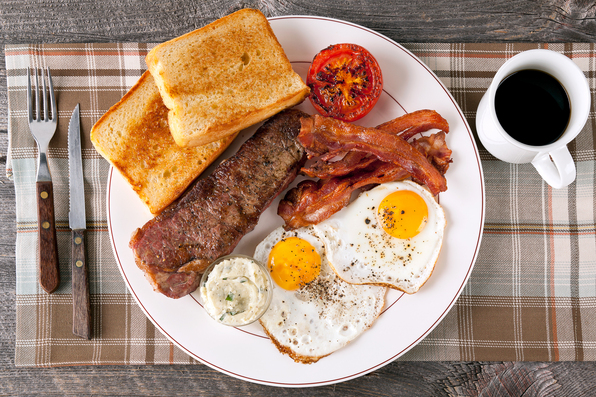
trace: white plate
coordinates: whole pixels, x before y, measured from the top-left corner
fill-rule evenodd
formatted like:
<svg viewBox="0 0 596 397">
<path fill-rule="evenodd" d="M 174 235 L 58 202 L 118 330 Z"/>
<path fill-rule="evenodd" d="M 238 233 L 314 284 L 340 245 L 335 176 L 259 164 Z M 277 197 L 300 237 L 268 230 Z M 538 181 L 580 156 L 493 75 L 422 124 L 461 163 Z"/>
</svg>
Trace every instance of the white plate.
<svg viewBox="0 0 596 397">
<path fill-rule="evenodd" d="M 258 323 L 242 329 L 222 326 L 210 319 L 193 295 L 174 300 L 154 292 L 135 263 L 128 243 L 132 232 L 151 218 L 151 214 L 117 172 L 110 170 L 107 193 L 107 210 L 109 230 L 115 255 L 125 281 L 142 309 L 159 330 L 190 356 L 219 371 L 247 381 L 277 386 L 292 387 L 316 386 L 349 380 L 375 370 L 393 361 L 421 341 L 443 318 L 459 296 L 470 274 L 479 249 L 484 219 L 484 187 L 480 160 L 471 131 L 458 105 L 434 73 L 410 52 L 381 34 L 351 23 L 319 17 L 287 16 L 271 18 L 271 25 L 294 68 L 303 78 L 314 55 L 327 46 L 336 43 L 357 43 L 368 49 L 378 60 L 384 76 L 384 91 L 378 103 L 371 113 L 358 122 L 363 125 L 372 126 L 418 109 L 434 109 L 449 121 L 450 129 L 447 139 L 454 161 L 447 174 L 448 190 L 440 195 L 440 202 L 445 209 L 448 222 L 443 248 L 433 275 L 417 294 L 407 295 L 391 290 L 387 296 L 387 308 L 371 328 L 351 344 L 314 364 L 308 365 L 294 363 L 288 356 L 280 354 L 263 332 Z M 277 204 L 283 192 L 262 216 L 256 228 L 242 239 L 235 252 L 252 255 L 256 244 L 283 221 L 276 215 Z M 256 126 L 243 132 L 221 158 L 227 158 L 255 131 Z M 300 107 L 310 114 L 316 112 L 306 100 Z"/>
</svg>

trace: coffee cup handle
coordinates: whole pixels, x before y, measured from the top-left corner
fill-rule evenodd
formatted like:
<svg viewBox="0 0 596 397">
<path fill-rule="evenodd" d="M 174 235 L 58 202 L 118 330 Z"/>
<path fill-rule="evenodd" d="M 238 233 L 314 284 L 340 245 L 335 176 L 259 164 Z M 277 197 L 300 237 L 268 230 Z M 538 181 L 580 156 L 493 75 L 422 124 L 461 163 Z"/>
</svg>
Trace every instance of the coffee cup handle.
<svg viewBox="0 0 596 397">
<path fill-rule="evenodd" d="M 576 168 L 567 146 L 563 146 L 551 152 L 540 153 L 532 160 L 532 164 L 544 180 L 552 187 L 558 189 L 565 187 L 574 181 L 576 176 Z"/>
</svg>

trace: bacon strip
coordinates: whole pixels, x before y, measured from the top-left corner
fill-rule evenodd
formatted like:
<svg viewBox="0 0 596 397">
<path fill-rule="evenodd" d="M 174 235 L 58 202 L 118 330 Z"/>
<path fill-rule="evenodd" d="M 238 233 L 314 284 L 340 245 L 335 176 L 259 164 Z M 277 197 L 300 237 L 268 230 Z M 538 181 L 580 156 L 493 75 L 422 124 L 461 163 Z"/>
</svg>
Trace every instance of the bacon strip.
<svg viewBox="0 0 596 397">
<path fill-rule="evenodd" d="M 378 159 L 374 156 L 368 156 L 366 152 L 350 151 L 341 159 L 333 162 L 327 162 L 320 159 L 308 167 L 303 167 L 301 170 L 302 173 L 310 177 L 314 177 L 324 179 L 336 176 L 341 176 L 346 175 L 354 171 L 368 167 L 373 162 Z"/>
<path fill-rule="evenodd" d="M 349 204 L 350 197 L 353 191 L 367 185 L 383 183 L 407 178 L 410 174 L 399 166 L 377 160 L 367 168 L 344 177 L 336 177 L 315 182 L 311 180 L 301 181 L 296 188 L 290 190 L 279 204 L 277 213 L 285 220 L 285 229 L 293 229 L 319 223 Z"/>
<path fill-rule="evenodd" d="M 446 133 L 449 132 L 449 125 L 445 119 L 433 110 L 419 110 L 399 117 L 377 126 L 376 129 L 380 129 L 400 136 L 407 141 L 417 134 L 432 129 L 438 129 Z M 336 176 L 342 176 L 359 169 L 363 169 L 377 159 L 373 156 L 369 156 L 364 152 L 352 151 L 345 154 L 343 158 L 339 160 L 331 162 L 320 159 L 308 167 L 302 168 L 301 172 L 310 177 L 314 177 L 324 179 Z"/>
<path fill-rule="evenodd" d="M 451 150 L 446 146 L 445 135 L 449 130 L 448 122 L 433 110 L 421 110 L 400 117 L 378 126 L 374 129 L 366 129 L 316 116 L 314 118 L 301 120 L 302 127 L 299 139 L 306 149 L 310 157 L 319 156 L 318 160 L 312 165 L 301 170 L 305 175 L 321 178 L 318 182 L 304 181 L 289 191 L 278 207 L 278 213 L 286 222 L 285 229 L 291 229 L 319 223 L 347 205 L 353 191 L 369 185 L 404 179 L 411 176 L 416 182 L 425 183 L 430 179 L 421 179 L 420 173 L 413 175 L 401 165 L 412 161 L 412 153 L 416 152 L 413 169 L 422 168 L 424 172 L 430 170 L 431 181 L 438 181 L 439 190 L 444 186 L 432 168 L 442 175 L 446 172 L 451 162 Z M 387 140 L 393 143 L 392 150 L 399 149 L 394 153 L 399 156 L 395 160 L 388 154 L 378 155 Z M 405 142 L 419 133 L 431 129 L 441 129 L 439 133 L 413 140 L 411 144 Z M 363 139 L 362 134 L 372 134 L 372 140 Z M 342 154 L 342 159 L 332 162 L 328 161 Z M 386 135 L 394 135 L 393 141 Z M 426 159 L 428 163 L 423 162 L 422 158 Z"/>
<path fill-rule="evenodd" d="M 278 214 L 286 221 L 285 229 L 293 229 L 319 223 L 348 205 L 352 192 L 367 185 L 376 184 L 405 179 L 410 176 L 403 168 L 392 163 L 383 162 L 360 152 L 353 151 L 345 155 L 362 155 L 363 161 L 358 166 L 366 162 L 367 165 L 353 170 L 351 175 L 346 174 L 341 176 L 323 178 L 317 182 L 311 181 L 303 181 L 295 188 L 290 190 L 280 203 L 278 209 Z M 446 146 L 445 133 L 441 131 L 427 137 L 423 137 L 413 142 L 414 146 L 424 154 L 429 160 L 443 175 L 447 170 L 451 161 L 451 150 Z"/>
<path fill-rule="evenodd" d="M 412 112 L 384 123 L 375 128 L 398 134 L 405 140 L 407 141 L 418 133 L 424 132 L 433 129 L 438 129 L 447 133 L 449 132 L 449 124 L 440 114 L 433 110 L 424 109 Z"/>
<path fill-rule="evenodd" d="M 445 133 L 443 131 L 427 136 L 422 137 L 412 142 L 412 146 L 419 150 L 421 152 L 426 155 L 427 158 L 440 173 L 444 175 L 449 167 L 449 166 L 452 161 L 451 157 L 452 151 L 447 146 L 445 140 Z"/>
<path fill-rule="evenodd" d="M 298 139 L 305 148 L 309 157 L 318 156 L 329 156 L 353 150 L 369 153 L 383 161 L 392 163 L 400 166 L 405 170 L 416 180 L 426 185 L 434 196 L 447 189 L 446 180 L 441 174 L 427 159 L 423 154 L 398 135 L 376 129 L 358 126 L 330 118 L 315 115 L 311 117 L 305 117 L 301 119 L 301 130 Z"/>
</svg>

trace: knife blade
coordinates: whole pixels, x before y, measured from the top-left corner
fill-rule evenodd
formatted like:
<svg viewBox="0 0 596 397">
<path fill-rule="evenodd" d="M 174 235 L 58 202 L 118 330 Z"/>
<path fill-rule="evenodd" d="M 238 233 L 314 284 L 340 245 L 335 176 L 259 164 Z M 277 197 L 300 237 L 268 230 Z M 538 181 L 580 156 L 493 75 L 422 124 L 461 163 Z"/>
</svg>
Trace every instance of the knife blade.
<svg viewBox="0 0 596 397">
<path fill-rule="evenodd" d="M 68 130 L 69 186 L 69 225 L 72 235 L 71 252 L 73 310 L 73 334 L 86 339 L 91 339 L 91 319 L 88 274 L 86 259 L 85 247 L 86 227 L 86 222 L 84 188 L 82 155 L 81 150 L 80 115 L 79 104 L 77 104 L 71 117 Z"/>
</svg>

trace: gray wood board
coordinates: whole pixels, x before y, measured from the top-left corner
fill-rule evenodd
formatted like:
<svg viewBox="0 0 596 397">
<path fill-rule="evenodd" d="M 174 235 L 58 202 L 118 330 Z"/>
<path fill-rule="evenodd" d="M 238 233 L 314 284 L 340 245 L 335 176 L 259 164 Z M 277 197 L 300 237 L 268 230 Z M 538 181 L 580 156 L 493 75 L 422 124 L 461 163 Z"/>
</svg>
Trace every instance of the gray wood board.
<svg viewBox="0 0 596 397">
<path fill-rule="evenodd" d="M 288 15 L 318 15 L 346 20 L 371 28 L 399 42 L 596 42 L 596 3 L 592 0 L 444 0 L 374 1 L 344 0 L 329 1 L 217 0 L 105 0 L 101 1 L 47 0 L 1 0 L 0 5 L 0 39 L 2 46 L 0 57 L 0 165 L 5 166 L 7 144 L 7 104 L 4 44 L 47 42 L 158 42 L 167 40 L 202 26 L 228 13 L 247 7 L 261 9 L 267 16 Z M 311 389 L 279 389 L 250 383 L 235 379 L 204 366 L 97 366 L 35 369 L 14 367 L 15 313 L 15 198 L 13 184 L 0 172 L 0 272 L 0 395 L 125 395 L 138 396 L 161 395 L 213 395 L 272 396 L 301 395 L 341 396 L 348 395 L 441 396 L 445 395 L 571 396 L 594 395 L 596 388 L 596 364 L 589 362 L 560 362 L 546 363 L 524 362 L 395 362 L 361 378 L 339 384 Z"/>
</svg>

